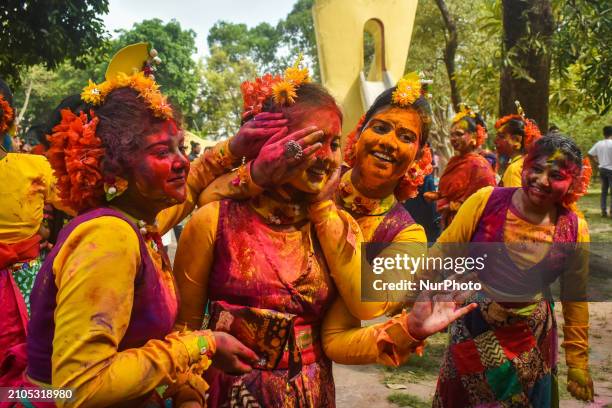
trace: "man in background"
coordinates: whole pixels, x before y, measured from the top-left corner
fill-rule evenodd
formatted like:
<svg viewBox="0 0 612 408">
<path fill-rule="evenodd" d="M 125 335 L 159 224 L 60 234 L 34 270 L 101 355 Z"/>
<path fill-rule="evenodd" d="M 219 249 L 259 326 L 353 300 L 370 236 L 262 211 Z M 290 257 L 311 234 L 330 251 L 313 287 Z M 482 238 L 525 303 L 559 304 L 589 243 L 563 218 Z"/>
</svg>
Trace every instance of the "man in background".
<svg viewBox="0 0 612 408">
<path fill-rule="evenodd" d="M 603 129 L 604 139 L 597 142 L 588 152 L 589 158 L 598 166 L 601 180 L 601 208 L 603 218 L 608 216 L 606 200 L 607 201 L 608 190 L 612 185 L 612 126 L 605 126 Z M 611 198 L 610 214 L 612 215 L 612 200 Z"/>
</svg>

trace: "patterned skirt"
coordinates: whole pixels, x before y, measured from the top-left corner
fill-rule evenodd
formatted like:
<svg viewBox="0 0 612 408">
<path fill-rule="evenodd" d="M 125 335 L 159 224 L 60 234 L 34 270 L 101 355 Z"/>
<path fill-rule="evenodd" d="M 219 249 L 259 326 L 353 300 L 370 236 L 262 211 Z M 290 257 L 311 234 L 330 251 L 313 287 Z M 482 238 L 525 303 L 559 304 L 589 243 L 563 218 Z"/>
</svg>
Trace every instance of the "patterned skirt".
<svg viewBox="0 0 612 408">
<path fill-rule="evenodd" d="M 30 261 L 21 264 L 17 267 L 13 269 L 13 276 L 18 287 L 23 296 L 29 315 L 30 311 L 30 296 L 36 276 L 42 265 L 47 254 L 47 251 L 41 250 L 39 256 Z"/>
<path fill-rule="evenodd" d="M 304 365 L 300 373 L 296 378 L 289 380 L 289 370 L 285 369 L 269 370 L 254 370 L 250 373 L 240 376 L 231 376 L 211 366 L 204 374 L 206 380 L 210 386 L 207 402 L 208 407 L 237 408 L 331 408 L 335 407 L 335 387 L 332 374 L 332 363 L 327 357 L 322 357 L 316 362 Z"/>
<path fill-rule="evenodd" d="M 467 302 L 477 302 L 479 307 L 454 323 L 449 327 L 450 343 L 443 360 L 433 403 L 433 407 L 456 408 L 528 407 L 541 408 L 558 407 L 557 364 L 557 331 L 555 318 L 550 303 L 545 300 L 524 309 L 508 309 L 478 292 Z"/>
</svg>

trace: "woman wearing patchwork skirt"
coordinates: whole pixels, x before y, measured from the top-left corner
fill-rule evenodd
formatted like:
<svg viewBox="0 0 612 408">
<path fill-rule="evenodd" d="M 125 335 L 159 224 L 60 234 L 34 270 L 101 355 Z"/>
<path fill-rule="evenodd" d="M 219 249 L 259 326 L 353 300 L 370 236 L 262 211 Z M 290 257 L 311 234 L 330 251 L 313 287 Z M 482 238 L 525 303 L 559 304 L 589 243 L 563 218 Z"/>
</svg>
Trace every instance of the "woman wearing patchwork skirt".
<svg viewBox="0 0 612 408">
<path fill-rule="evenodd" d="M 483 188 L 466 201 L 449 227 L 438 240 L 439 245 L 470 242 L 471 251 L 478 246 L 494 249 L 497 256 L 490 256 L 479 278 L 485 289 L 472 295 L 467 301 L 478 303 L 479 307 L 449 326 L 450 342 L 444 358 L 433 403 L 434 407 L 558 407 L 557 366 L 557 328 L 552 304 L 546 294 L 548 285 L 560 278 L 562 290 L 564 325 L 564 346 L 568 368 L 568 389 L 574 397 L 584 400 L 593 400 L 593 385 L 588 369 L 588 304 L 575 293 L 583 294 L 587 270 L 586 254 L 575 244 L 589 242 L 588 228 L 584 219 L 572 209 L 590 176 L 588 168 L 582 166 L 582 155 L 571 139 L 558 135 L 541 138 L 529 152 L 522 175 L 522 188 Z M 570 257 L 564 251 L 570 243 L 579 255 Z M 493 243 L 504 243 L 501 249 Z"/>
</svg>

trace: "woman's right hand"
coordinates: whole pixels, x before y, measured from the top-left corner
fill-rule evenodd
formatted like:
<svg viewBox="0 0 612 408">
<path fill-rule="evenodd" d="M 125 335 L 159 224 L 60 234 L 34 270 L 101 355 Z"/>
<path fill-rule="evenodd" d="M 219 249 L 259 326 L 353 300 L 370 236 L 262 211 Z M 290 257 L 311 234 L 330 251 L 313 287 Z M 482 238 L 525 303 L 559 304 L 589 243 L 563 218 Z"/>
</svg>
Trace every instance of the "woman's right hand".
<svg viewBox="0 0 612 408">
<path fill-rule="evenodd" d="M 212 359 L 212 365 L 221 370 L 229 374 L 236 375 L 244 374 L 252 371 L 252 366 L 256 364 L 259 359 L 257 355 L 251 350 L 245 346 L 233 336 L 227 333 L 218 331 L 213 332 L 216 344 L 216 351 Z"/>
<path fill-rule="evenodd" d="M 286 128 L 288 121 L 281 113 L 272 113 L 264 112 L 257 115 L 251 120 L 242 125 L 237 134 L 230 139 L 229 144 L 229 149 L 234 157 L 240 158 L 244 157 L 248 161 L 256 157 L 264 145 L 281 130 Z"/>
<path fill-rule="evenodd" d="M 320 143 L 324 138 L 324 133 L 313 126 L 311 126 L 287 135 L 288 129 L 284 128 L 279 131 L 265 143 L 251 167 L 251 178 L 258 185 L 263 188 L 269 188 L 282 185 L 291 179 L 312 164 L 315 159 L 312 155 L 323 145 Z M 302 155 L 287 157 L 285 146 L 289 141 L 293 141 L 299 144 L 302 150 Z"/>
</svg>

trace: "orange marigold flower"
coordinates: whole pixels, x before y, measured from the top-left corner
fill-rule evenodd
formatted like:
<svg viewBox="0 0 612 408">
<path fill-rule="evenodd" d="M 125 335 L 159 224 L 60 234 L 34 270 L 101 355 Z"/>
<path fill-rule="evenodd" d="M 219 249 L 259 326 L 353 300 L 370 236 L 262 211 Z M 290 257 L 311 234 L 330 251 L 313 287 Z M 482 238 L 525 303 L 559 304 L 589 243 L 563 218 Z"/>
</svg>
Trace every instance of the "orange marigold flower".
<svg viewBox="0 0 612 408">
<path fill-rule="evenodd" d="M 4 134 L 9 128 L 12 124 L 14 119 L 14 113 L 13 109 L 7 101 L 5 100 L 4 96 L 0 93 L 0 135 Z"/>
<path fill-rule="evenodd" d="M 401 79 L 399 80 L 395 90 L 392 95 L 392 102 L 400 106 L 405 107 L 414 103 L 421 95 L 421 82 L 417 73 L 413 72 L 406 75 Z"/>
<path fill-rule="evenodd" d="M 295 86 L 291 83 L 286 81 L 282 81 L 272 85 L 272 91 L 275 103 L 282 105 L 289 105 L 294 103 L 297 96 Z"/>
</svg>

